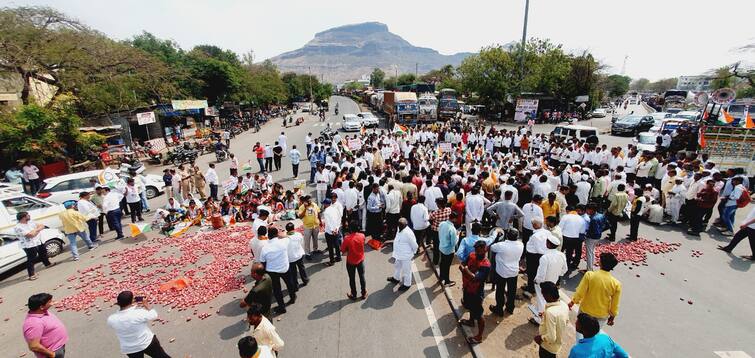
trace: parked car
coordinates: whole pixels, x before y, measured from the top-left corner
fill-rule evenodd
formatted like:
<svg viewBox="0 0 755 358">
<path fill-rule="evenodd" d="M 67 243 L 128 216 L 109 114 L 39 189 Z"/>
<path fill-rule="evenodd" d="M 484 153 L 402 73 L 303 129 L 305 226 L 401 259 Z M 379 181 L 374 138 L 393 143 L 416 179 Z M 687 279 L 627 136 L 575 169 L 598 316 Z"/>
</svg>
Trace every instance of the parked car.
<svg viewBox="0 0 755 358">
<path fill-rule="evenodd" d="M 656 139 L 659 133 L 653 132 L 641 132 L 633 139 L 633 143 L 638 149 L 641 152 L 647 151 L 651 152 L 655 152 L 656 148 Z"/>
<path fill-rule="evenodd" d="M 80 191 L 94 191 L 94 183 L 99 182 L 99 176 L 103 170 L 94 170 L 84 172 L 69 174 L 45 179 L 40 189 L 37 193 L 37 197 L 47 200 L 54 203 L 63 203 L 70 200 L 78 200 Z M 153 198 L 164 192 L 164 183 L 161 176 L 152 174 L 145 174 L 146 182 L 145 182 L 147 198 Z"/>
<path fill-rule="evenodd" d="M 641 132 L 647 131 L 654 126 L 655 122 L 652 116 L 648 115 L 630 115 L 622 118 L 613 123 L 611 127 L 611 135 L 629 134 L 635 136 Z"/>
<path fill-rule="evenodd" d="M 361 112 L 356 115 L 360 118 L 360 119 L 365 127 L 373 127 L 377 128 L 379 125 L 379 118 L 370 112 Z"/>
<path fill-rule="evenodd" d="M 606 108 L 597 108 L 590 113 L 591 117 L 596 118 L 603 118 L 607 116 L 608 112 Z"/>
<path fill-rule="evenodd" d="M 28 212 L 33 220 L 48 227 L 41 231 L 42 239 L 49 257 L 53 257 L 64 251 L 65 245 L 65 237 L 59 229 L 61 225 L 58 214 L 65 210 L 62 205 L 49 202 L 26 194 L 12 188 L 0 189 L 0 273 L 5 272 L 26 261 L 26 256 L 14 231 L 14 227 L 17 223 L 16 214 L 23 211 Z"/>
<path fill-rule="evenodd" d="M 677 113 L 676 113 L 671 116 L 671 118 L 677 119 L 696 120 L 700 118 L 700 112 L 696 111 L 681 111 Z"/>
<path fill-rule="evenodd" d="M 354 114 L 344 114 L 343 119 L 341 124 L 343 131 L 359 131 L 362 126 L 362 121 Z"/>
<path fill-rule="evenodd" d="M 555 136 L 565 138 L 571 138 L 576 136 L 578 139 L 582 139 L 586 140 L 593 137 L 597 139 L 598 132 L 597 128 L 593 127 L 578 125 L 557 125 L 552 132 Z"/>
</svg>

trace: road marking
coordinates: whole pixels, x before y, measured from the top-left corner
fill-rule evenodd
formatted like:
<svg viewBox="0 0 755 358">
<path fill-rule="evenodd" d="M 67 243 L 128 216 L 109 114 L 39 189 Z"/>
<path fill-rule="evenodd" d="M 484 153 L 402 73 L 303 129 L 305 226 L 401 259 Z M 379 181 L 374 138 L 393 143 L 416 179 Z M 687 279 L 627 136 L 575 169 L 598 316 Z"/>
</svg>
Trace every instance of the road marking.
<svg viewBox="0 0 755 358">
<path fill-rule="evenodd" d="M 745 352 L 743 351 L 714 351 L 714 354 L 718 355 L 719 357 L 726 358 L 750 358 L 752 357 Z"/>
<path fill-rule="evenodd" d="M 412 262 L 412 272 L 417 285 L 417 289 L 421 297 L 428 320 L 441 358 L 448 358 L 449 354 L 441 332 L 438 325 L 437 320 L 424 287 L 424 285 L 414 262 Z"/>
</svg>

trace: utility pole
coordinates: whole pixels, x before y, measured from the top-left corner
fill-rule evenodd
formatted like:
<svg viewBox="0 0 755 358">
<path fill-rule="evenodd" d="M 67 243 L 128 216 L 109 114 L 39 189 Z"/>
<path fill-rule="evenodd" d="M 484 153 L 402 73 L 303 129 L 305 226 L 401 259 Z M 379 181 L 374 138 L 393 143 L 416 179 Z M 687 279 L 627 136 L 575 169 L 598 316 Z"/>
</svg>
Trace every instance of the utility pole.
<svg viewBox="0 0 755 358">
<path fill-rule="evenodd" d="M 415 81 L 416 83 L 416 79 L 418 78 L 418 63 L 415 63 Z"/>
<path fill-rule="evenodd" d="M 312 108 L 312 103 L 313 99 L 312 94 L 312 83 L 311 66 L 308 66 L 308 70 L 309 76 L 308 74 L 309 86 L 309 97 L 310 101 L 309 106 L 310 112 Z"/>
<path fill-rule="evenodd" d="M 523 28 L 522 39 L 521 44 L 520 67 L 520 92 L 521 90 L 521 85 L 523 81 L 524 77 L 524 59 L 526 42 L 527 32 L 528 20 L 528 16 L 529 0 L 526 0 L 525 4 L 525 8 Z"/>
<path fill-rule="evenodd" d="M 625 56 L 622 67 L 621 71 L 621 75 L 625 75 L 627 61 L 629 57 L 630 56 L 626 55 Z"/>
</svg>

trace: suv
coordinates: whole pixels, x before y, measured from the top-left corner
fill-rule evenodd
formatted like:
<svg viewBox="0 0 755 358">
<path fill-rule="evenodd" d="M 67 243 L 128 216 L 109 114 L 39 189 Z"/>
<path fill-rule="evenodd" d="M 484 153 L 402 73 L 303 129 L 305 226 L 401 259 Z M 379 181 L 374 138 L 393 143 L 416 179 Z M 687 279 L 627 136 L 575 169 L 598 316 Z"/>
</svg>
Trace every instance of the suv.
<svg viewBox="0 0 755 358">
<path fill-rule="evenodd" d="M 93 181 L 99 183 L 102 170 L 93 170 L 84 172 L 63 175 L 50 178 L 44 180 L 42 186 L 36 195 L 40 198 L 56 203 L 63 203 L 71 200 L 75 201 L 79 199 L 79 193 L 83 191 L 94 191 Z M 145 182 L 147 198 L 151 199 L 163 193 L 164 183 L 161 176 L 152 174 L 145 174 L 146 182 Z"/>
<path fill-rule="evenodd" d="M 565 138 L 571 138 L 576 136 L 579 139 L 586 140 L 589 138 L 593 137 L 597 138 L 598 131 L 597 128 L 593 127 L 578 125 L 557 125 L 551 133 L 558 137 Z"/>
<path fill-rule="evenodd" d="M 33 197 L 13 188 L 0 189 L 0 273 L 5 272 L 26 261 L 26 256 L 14 231 L 14 227 L 17 223 L 16 214 L 23 211 L 28 212 L 35 221 L 48 227 L 41 232 L 43 242 L 50 258 L 63 252 L 65 245 L 63 233 L 58 229 L 61 225 L 58 214 L 65 210 L 62 205 L 53 203 Z"/>
<path fill-rule="evenodd" d="M 650 115 L 629 115 L 618 120 L 611 125 L 611 135 L 628 134 L 635 136 L 642 132 L 647 131 L 655 125 L 655 119 Z"/>
<path fill-rule="evenodd" d="M 379 125 L 379 120 L 375 115 L 370 112 L 361 112 L 356 115 L 361 119 L 361 120 L 364 126 L 367 127 L 373 127 L 377 128 Z"/>
</svg>

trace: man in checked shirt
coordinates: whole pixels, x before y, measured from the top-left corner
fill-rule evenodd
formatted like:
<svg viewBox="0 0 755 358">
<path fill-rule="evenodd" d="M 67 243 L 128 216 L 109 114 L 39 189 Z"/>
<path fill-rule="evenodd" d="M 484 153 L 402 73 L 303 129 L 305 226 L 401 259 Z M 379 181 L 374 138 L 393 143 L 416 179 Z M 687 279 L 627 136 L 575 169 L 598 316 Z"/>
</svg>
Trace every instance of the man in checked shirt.
<svg viewBox="0 0 755 358">
<path fill-rule="evenodd" d="M 439 250 L 439 242 L 438 229 L 440 224 L 444 221 L 448 220 L 451 214 L 451 208 L 447 206 L 445 198 L 442 197 L 434 199 L 438 209 L 430 213 L 429 219 L 431 224 L 429 234 L 432 241 L 433 251 L 432 261 L 434 265 L 438 265 L 440 260 L 441 254 Z"/>
</svg>

